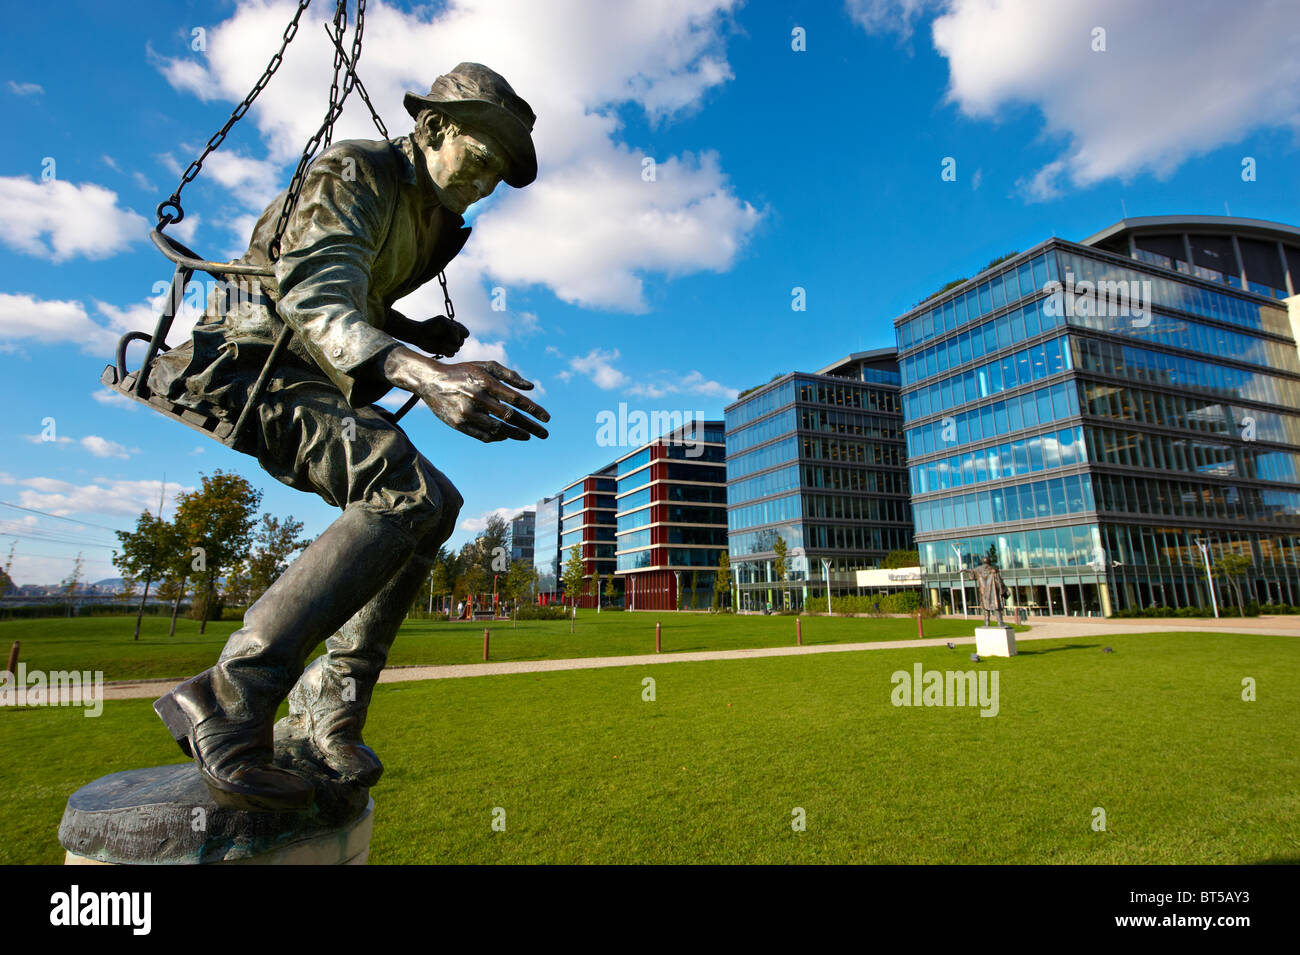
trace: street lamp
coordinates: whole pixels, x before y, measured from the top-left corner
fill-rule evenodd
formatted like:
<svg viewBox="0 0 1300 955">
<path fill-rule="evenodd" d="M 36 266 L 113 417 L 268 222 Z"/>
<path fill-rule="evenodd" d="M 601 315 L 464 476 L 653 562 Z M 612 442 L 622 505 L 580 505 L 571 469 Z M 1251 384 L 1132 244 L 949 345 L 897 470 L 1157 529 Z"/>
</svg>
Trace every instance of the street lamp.
<svg viewBox="0 0 1300 955">
<path fill-rule="evenodd" d="M 967 600 L 964 579 L 965 569 L 962 560 L 962 550 L 960 545 L 956 544 L 951 544 L 952 548 L 956 551 L 960 574 L 959 576 L 962 596 L 963 615 L 964 619 L 968 614 Z"/>
<path fill-rule="evenodd" d="M 830 561 L 822 557 L 821 562 L 823 566 L 827 592 L 828 616 L 832 615 L 831 602 L 830 577 Z"/>
<path fill-rule="evenodd" d="M 1207 581 L 1214 610 L 1215 618 L 1219 619 L 1219 612 L 1217 604 L 1217 600 L 1214 589 L 1210 564 L 1208 556 L 1208 544 L 1209 542 L 1207 538 L 1197 538 L 1196 542 L 1202 554 L 1205 566 L 1207 577 Z"/>
</svg>

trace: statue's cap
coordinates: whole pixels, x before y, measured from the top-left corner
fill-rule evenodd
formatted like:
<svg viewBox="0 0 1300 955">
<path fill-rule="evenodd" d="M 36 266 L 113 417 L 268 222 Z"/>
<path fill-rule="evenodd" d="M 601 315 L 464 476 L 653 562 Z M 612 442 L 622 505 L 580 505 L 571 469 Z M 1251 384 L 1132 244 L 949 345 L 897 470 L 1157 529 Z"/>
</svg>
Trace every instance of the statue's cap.
<svg viewBox="0 0 1300 955">
<path fill-rule="evenodd" d="M 529 104 L 516 94 L 506 80 L 490 68 L 478 63 L 464 62 L 435 80 L 428 95 L 406 92 L 404 99 L 405 108 L 415 118 L 424 109 L 435 109 L 469 130 L 478 129 L 490 135 L 500 143 L 506 154 L 506 168 L 501 178 L 509 185 L 518 188 L 528 185 L 537 177 L 537 160 L 531 134 L 536 118 Z"/>
</svg>

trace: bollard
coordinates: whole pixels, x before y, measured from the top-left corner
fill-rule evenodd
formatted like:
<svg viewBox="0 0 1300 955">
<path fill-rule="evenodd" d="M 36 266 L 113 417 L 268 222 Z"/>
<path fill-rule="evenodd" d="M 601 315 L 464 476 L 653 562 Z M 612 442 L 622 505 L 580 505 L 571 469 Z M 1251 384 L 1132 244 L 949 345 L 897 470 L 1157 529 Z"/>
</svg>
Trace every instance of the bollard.
<svg viewBox="0 0 1300 955">
<path fill-rule="evenodd" d="M 657 621 L 656 626 L 655 649 L 656 654 L 657 653 L 661 652 L 661 625 Z"/>
<path fill-rule="evenodd" d="M 918 611 L 917 618 L 918 638 L 924 639 L 925 637 L 923 627 L 922 616 Z"/>
<path fill-rule="evenodd" d="M 483 638 L 483 658 L 486 662 L 489 658 L 489 643 L 490 635 L 489 628 L 485 627 Z"/>
<path fill-rule="evenodd" d="M 796 644 L 802 647 L 801 618 L 796 618 Z"/>
<path fill-rule="evenodd" d="M 9 654 L 6 670 L 16 678 L 17 676 L 17 668 L 20 646 L 20 641 L 14 641 Z"/>
</svg>

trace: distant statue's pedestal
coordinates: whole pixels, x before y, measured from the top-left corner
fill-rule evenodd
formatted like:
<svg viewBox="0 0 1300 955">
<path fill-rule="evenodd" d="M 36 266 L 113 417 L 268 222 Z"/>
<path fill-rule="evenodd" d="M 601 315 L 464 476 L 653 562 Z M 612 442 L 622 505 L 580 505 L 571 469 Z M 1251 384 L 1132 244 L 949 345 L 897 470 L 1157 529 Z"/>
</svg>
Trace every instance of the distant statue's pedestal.
<svg viewBox="0 0 1300 955">
<path fill-rule="evenodd" d="M 317 802 L 309 812 L 251 812 L 224 808 L 215 803 L 192 762 L 126 771 L 104 776 L 77 791 L 69 799 L 59 830 L 59 841 L 66 851 L 65 864 L 160 864 L 183 865 L 234 864 L 311 865 L 362 865 L 367 862 L 375 805 L 364 788 L 339 786 L 318 788 Z"/>
<path fill-rule="evenodd" d="M 977 654 L 982 657 L 1009 657 L 1017 654 L 1014 628 L 1010 626 L 982 626 L 976 628 L 975 633 Z"/>
</svg>

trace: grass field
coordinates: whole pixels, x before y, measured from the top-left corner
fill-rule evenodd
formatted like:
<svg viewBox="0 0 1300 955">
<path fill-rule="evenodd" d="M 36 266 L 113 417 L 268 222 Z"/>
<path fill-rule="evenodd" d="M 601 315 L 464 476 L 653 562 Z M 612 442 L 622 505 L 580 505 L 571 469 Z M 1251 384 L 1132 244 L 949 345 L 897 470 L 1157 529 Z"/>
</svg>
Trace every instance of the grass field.
<svg viewBox="0 0 1300 955">
<path fill-rule="evenodd" d="M 1300 754 L 1295 728 L 1300 706 L 1300 640 L 1258 635 L 1166 634 L 1105 637 L 1113 655 L 1089 639 L 1029 643 L 1017 658 L 970 664 L 965 649 L 907 649 L 441 680 L 379 686 L 366 734 L 390 768 L 377 789 L 372 863 L 465 862 L 626 862 L 1235 863 L 1300 861 Z M 86 719 L 79 710 L 42 708 L 0 712 L 0 863 L 60 862 L 55 832 L 68 794 L 103 773 L 181 759 L 145 700 L 107 703 L 100 719 Z M 928 669 L 997 669 L 1000 714 L 983 719 L 976 708 L 893 707 L 890 675 L 919 661 Z M 1258 700 L 1242 701 L 1242 678 L 1256 680 Z M 642 701 L 642 679 L 656 679 L 656 701 Z M 793 808 L 806 810 L 807 831 L 792 831 Z M 1107 831 L 1092 831 L 1095 806 L 1106 810 Z M 495 806 L 506 812 L 506 831 L 490 828 Z"/>
<path fill-rule="evenodd" d="M 0 621 L 0 654 L 6 654 L 13 640 L 21 641 L 21 658 L 31 670 L 103 670 L 105 680 L 187 677 L 214 664 L 229 634 L 241 625 L 233 621 L 212 622 L 200 637 L 197 621 L 179 620 L 176 637 L 167 637 L 168 619 L 145 617 L 140 641 L 133 641 L 134 617 L 95 617 Z M 666 612 L 662 614 L 580 612 L 572 636 L 567 621 L 520 621 L 513 630 L 507 620 L 491 623 L 491 660 L 510 661 L 653 653 L 655 622 L 663 624 L 663 652 L 767 647 L 794 644 L 795 617 L 713 615 Z M 389 665 L 435 665 L 481 662 L 483 624 L 413 620 L 404 625 L 390 655 Z M 802 624 L 805 645 L 913 638 L 917 635 L 914 618 L 804 618 Z M 926 620 L 926 636 L 943 637 L 971 634 L 972 622 L 955 619 Z"/>
</svg>

